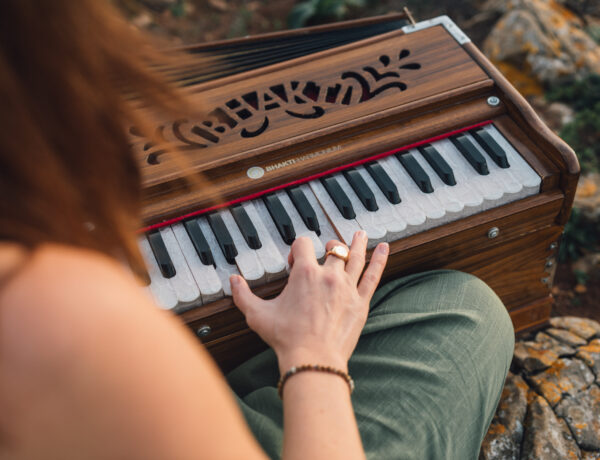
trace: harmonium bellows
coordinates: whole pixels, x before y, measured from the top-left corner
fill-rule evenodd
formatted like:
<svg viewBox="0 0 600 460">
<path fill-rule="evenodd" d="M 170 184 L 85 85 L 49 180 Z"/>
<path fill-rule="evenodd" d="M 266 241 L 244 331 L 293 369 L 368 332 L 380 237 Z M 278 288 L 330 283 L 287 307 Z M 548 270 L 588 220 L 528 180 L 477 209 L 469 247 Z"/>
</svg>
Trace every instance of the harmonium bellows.
<svg viewBox="0 0 600 460">
<path fill-rule="evenodd" d="M 371 249 L 380 241 L 390 242 L 390 258 L 383 277 L 387 279 L 425 270 L 445 268 L 470 272 L 487 282 L 503 300 L 518 332 L 534 328 L 547 322 L 551 307 L 551 283 L 558 240 L 571 210 L 579 169 L 575 153 L 542 123 L 525 100 L 447 16 L 413 24 L 404 13 L 186 48 L 199 57 L 197 67 L 169 68 L 164 72 L 180 84 L 192 107 L 203 107 L 203 116 L 166 121 L 156 118 L 156 134 L 166 143 L 155 143 L 130 130 L 142 173 L 144 230 L 140 234 L 140 245 L 151 279 L 148 289 L 159 306 L 176 312 L 202 340 L 224 370 L 229 369 L 265 346 L 248 327 L 230 297 L 229 275 L 241 273 L 260 297 L 275 296 L 287 282 L 289 245 L 300 235 L 312 239 L 318 259 L 323 259 L 325 242 L 333 238 L 349 243 L 355 230 L 366 229 Z M 189 187 L 191 177 L 201 177 L 201 187 Z"/>
</svg>

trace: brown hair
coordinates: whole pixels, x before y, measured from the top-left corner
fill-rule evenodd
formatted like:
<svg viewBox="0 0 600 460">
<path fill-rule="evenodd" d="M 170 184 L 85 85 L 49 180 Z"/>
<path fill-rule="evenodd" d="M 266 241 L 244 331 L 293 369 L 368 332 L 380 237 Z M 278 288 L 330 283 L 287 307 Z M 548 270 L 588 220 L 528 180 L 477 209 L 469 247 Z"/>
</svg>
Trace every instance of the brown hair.
<svg viewBox="0 0 600 460">
<path fill-rule="evenodd" d="M 127 128 L 141 120 L 123 96 L 125 88 L 147 104 L 171 112 L 181 101 L 160 77 L 150 70 L 152 64 L 160 63 L 162 58 L 141 34 L 126 23 L 106 0 L 1 0 L 0 9 L 3 24 L 0 28 L 0 223 L 0 240 L 16 241 L 30 248 L 45 242 L 55 242 L 95 249 L 128 261 L 137 273 L 142 273 L 142 264 L 135 239 L 135 230 L 139 227 L 138 217 L 140 186 L 138 169 L 129 147 Z"/>
</svg>

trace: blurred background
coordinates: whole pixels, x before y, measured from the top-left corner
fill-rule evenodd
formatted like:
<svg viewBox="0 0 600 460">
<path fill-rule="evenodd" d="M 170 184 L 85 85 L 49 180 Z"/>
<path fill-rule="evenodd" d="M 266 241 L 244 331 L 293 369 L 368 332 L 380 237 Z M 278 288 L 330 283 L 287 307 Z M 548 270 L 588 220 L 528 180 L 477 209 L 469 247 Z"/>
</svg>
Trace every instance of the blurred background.
<svg viewBox="0 0 600 460">
<path fill-rule="evenodd" d="M 583 169 L 573 211 L 562 240 L 553 293 L 555 300 L 553 315 L 576 315 L 600 319 L 600 0 L 359 0 L 279 0 L 275 2 L 263 0 L 114 0 L 134 26 L 161 37 L 174 46 L 224 39 L 401 11 L 406 5 L 418 21 L 445 14 L 455 21 L 523 94 L 548 125 L 560 135 L 576 151 Z"/>
</svg>

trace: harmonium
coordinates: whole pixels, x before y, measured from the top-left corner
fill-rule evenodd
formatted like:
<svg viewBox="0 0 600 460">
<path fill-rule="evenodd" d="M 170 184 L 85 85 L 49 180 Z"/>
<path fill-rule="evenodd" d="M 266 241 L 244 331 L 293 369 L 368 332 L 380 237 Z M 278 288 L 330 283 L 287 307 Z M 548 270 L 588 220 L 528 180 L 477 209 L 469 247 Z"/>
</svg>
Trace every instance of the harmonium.
<svg viewBox="0 0 600 460">
<path fill-rule="evenodd" d="M 434 269 L 454 269 L 472 273 L 487 282 L 504 301 L 518 333 L 547 323 L 552 303 L 550 288 L 558 241 L 570 213 L 580 168 L 574 152 L 542 122 L 525 100 L 459 28 L 446 15 L 415 24 L 407 11 L 398 14 L 188 47 L 186 51 L 198 56 L 198 66 L 166 69 L 167 75 L 181 86 L 192 107 L 202 107 L 204 115 L 166 121 L 156 119 L 156 132 L 172 149 L 142 137 L 136 129 L 130 131 L 143 178 L 143 227 L 139 241 L 151 281 L 148 288 L 159 307 L 174 311 L 200 338 L 225 371 L 266 347 L 250 329 L 232 301 L 228 276 L 241 273 L 259 297 L 274 297 L 284 288 L 289 270 L 287 258 L 293 240 L 301 235 L 312 239 L 318 260 L 324 257 L 326 241 L 334 239 L 349 243 L 355 230 L 365 229 L 372 249 L 380 241 L 390 242 L 390 256 L 383 279 Z M 200 187 L 190 186 L 190 176 L 201 177 Z"/>
</svg>

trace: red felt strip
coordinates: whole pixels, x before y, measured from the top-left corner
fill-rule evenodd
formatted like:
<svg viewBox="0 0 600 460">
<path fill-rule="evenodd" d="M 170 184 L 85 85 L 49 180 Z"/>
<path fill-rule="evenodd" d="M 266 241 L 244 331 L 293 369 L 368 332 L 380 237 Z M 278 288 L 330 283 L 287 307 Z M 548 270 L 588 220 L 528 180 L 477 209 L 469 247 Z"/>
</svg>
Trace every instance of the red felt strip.
<svg viewBox="0 0 600 460">
<path fill-rule="evenodd" d="M 213 206 L 199 210 L 171 219 L 145 227 L 139 230 L 140 233 L 174 224 L 181 221 L 192 217 L 201 215 L 212 211 L 246 201 L 255 199 L 266 194 L 270 193 L 293 186 L 302 184 L 319 178 L 325 176 L 330 175 L 348 168 L 357 166 L 362 164 L 380 159 L 396 153 L 447 138 L 457 134 L 491 124 L 492 120 L 487 120 L 476 124 L 427 139 L 403 146 L 399 148 L 384 152 L 350 163 L 334 168 L 300 179 L 283 184 Z"/>
</svg>

